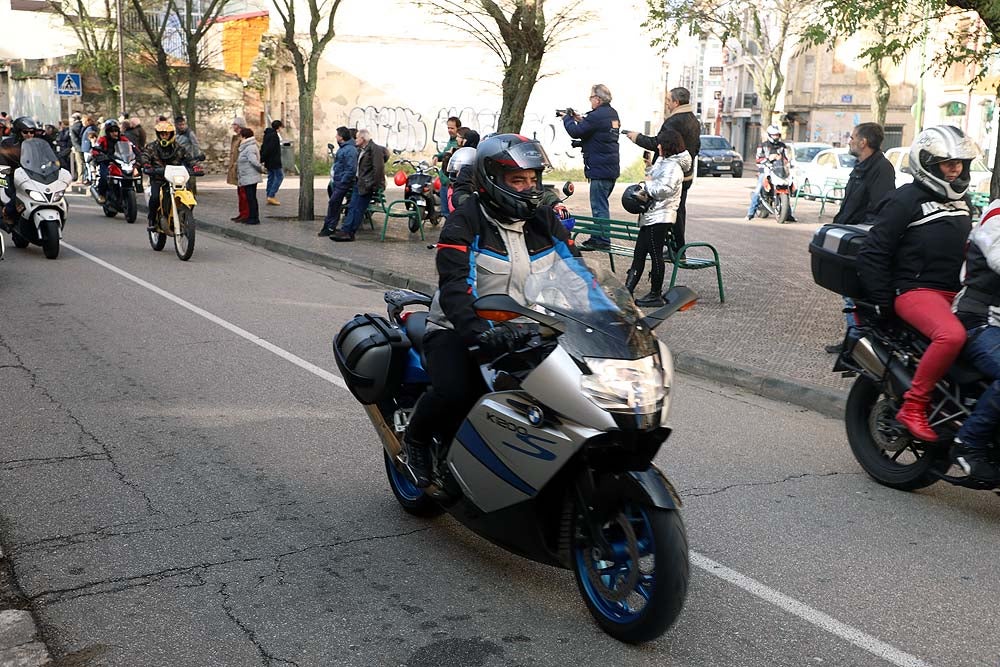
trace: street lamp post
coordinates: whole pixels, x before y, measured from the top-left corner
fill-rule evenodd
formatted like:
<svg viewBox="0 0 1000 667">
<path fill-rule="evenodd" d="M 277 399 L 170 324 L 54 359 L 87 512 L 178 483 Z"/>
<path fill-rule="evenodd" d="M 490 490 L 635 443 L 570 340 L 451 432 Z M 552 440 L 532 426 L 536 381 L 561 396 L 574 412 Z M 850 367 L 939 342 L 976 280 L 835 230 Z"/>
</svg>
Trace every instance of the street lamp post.
<svg viewBox="0 0 1000 667">
<path fill-rule="evenodd" d="M 123 18 L 122 0 L 116 0 L 117 20 L 118 61 L 119 71 L 119 97 L 120 115 L 124 116 L 126 112 L 125 99 L 125 64 L 123 34 Z"/>
</svg>

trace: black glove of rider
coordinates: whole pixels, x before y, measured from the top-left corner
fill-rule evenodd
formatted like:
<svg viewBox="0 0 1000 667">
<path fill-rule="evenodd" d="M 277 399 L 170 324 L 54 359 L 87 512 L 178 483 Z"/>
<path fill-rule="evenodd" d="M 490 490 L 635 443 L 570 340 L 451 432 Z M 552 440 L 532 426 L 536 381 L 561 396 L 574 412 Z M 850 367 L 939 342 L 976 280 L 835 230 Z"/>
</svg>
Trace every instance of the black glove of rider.
<svg viewBox="0 0 1000 667">
<path fill-rule="evenodd" d="M 495 324 L 492 328 L 478 335 L 477 340 L 481 352 L 491 356 L 497 356 L 511 351 L 522 345 L 531 334 L 523 326 L 507 322 Z"/>
</svg>

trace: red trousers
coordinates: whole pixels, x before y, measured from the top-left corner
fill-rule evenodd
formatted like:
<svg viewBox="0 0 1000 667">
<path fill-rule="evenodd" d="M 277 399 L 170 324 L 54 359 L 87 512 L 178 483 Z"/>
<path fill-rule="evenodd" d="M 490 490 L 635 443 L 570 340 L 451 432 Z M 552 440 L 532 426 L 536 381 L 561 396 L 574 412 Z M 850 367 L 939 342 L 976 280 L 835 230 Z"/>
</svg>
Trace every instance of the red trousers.
<svg viewBox="0 0 1000 667">
<path fill-rule="evenodd" d="M 238 187 L 238 213 L 240 218 L 245 220 L 250 218 L 249 204 L 247 198 L 247 194 L 243 187 Z"/>
<path fill-rule="evenodd" d="M 930 399 L 935 385 L 944 375 L 961 352 L 966 340 L 966 329 L 951 311 L 951 305 L 956 293 L 924 288 L 918 288 L 904 293 L 895 299 L 894 308 L 898 316 L 929 338 L 931 343 L 918 364 L 911 387 L 904 397 L 920 402 L 926 402 Z"/>
</svg>

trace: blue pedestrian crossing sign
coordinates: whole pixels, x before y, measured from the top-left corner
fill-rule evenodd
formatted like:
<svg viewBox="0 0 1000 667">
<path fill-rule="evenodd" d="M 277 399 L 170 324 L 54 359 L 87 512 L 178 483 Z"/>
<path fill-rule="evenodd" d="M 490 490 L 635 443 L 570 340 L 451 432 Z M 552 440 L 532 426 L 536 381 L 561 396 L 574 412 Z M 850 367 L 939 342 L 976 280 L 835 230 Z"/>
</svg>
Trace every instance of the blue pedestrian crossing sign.
<svg viewBox="0 0 1000 667">
<path fill-rule="evenodd" d="M 56 91 L 58 96 L 82 96 L 81 76 L 77 73 L 56 73 Z"/>
</svg>

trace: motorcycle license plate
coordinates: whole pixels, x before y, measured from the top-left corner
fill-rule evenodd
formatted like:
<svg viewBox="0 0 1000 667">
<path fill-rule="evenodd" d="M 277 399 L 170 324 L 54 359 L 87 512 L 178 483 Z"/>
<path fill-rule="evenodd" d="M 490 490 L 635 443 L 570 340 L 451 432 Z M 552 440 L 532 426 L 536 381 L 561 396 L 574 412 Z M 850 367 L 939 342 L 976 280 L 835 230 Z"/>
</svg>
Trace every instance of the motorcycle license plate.
<svg viewBox="0 0 1000 667">
<path fill-rule="evenodd" d="M 412 200 L 419 206 L 423 206 L 426 204 L 426 200 L 422 197 L 416 197 Z"/>
</svg>

